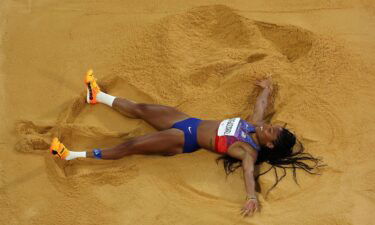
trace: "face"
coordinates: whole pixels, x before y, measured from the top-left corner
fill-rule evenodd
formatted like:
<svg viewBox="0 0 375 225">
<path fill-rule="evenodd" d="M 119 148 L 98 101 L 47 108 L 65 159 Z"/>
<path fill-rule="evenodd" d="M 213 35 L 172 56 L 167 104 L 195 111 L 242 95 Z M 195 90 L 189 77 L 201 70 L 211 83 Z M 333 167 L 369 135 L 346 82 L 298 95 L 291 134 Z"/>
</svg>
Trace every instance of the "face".
<svg viewBox="0 0 375 225">
<path fill-rule="evenodd" d="M 264 124 L 260 126 L 257 126 L 256 129 L 256 134 L 260 145 L 266 146 L 271 149 L 274 148 L 274 144 L 273 143 L 278 137 L 282 131 L 283 128 L 281 126 L 268 124 Z"/>
</svg>

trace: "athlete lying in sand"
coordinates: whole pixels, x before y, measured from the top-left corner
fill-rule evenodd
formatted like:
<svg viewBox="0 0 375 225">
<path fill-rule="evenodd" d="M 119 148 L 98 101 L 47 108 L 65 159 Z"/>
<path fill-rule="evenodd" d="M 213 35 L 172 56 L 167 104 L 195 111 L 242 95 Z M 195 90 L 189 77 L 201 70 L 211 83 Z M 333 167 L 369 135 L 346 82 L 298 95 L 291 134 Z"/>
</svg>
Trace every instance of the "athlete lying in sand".
<svg viewBox="0 0 375 225">
<path fill-rule="evenodd" d="M 122 98 L 115 97 L 102 92 L 97 84 L 92 71 L 88 71 L 85 80 L 87 87 L 87 104 L 103 103 L 113 108 L 128 117 L 144 120 L 158 130 L 157 132 L 133 138 L 117 146 L 106 149 L 95 149 L 83 152 L 69 151 L 57 138 L 53 139 L 50 149 L 52 154 L 64 160 L 70 160 L 81 157 L 104 159 L 117 159 L 134 154 L 157 154 L 169 156 L 182 153 L 190 153 L 202 148 L 224 155 L 217 159 L 224 160 L 224 167 L 228 175 L 241 165 L 243 167 L 246 192 L 246 201 L 241 211 L 243 215 L 251 215 L 259 208 L 255 190 L 254 165 L 261 162 L 267 162 L 272 165 L 283 168 L 285 174 L 285 168 L 293 168 L 295 173 L 295 169 L 303 169 L 311 174 L 312 169 L 316 168 L 319 160 L 306 153 L 302 153 L 303 149 L 294 153 L 292 149 L 296 142 L 296 136 L 283 127 L 264 123 L 264 119 L 269 97 L 273 90 L 272 80 L 266 79 L 256 83 L 263 90 L 257 98 L 253 115 L 246 121 L 239 118 L 235 118 L 218 121 L 212 120 L 200 120 L 183 113 L 172 107 L 160 105 L 138 103 Z M 312 167 L 300 161 L 301 160 L 311 160 L 317 164 Z M 283 175 L 276 183 L 271 189 L 286 175 Z M 239 166 L 233 167 L 236 162 L 240 162 Z M 291 166 L 282 166 L 291 164 Z"/>
</svg>

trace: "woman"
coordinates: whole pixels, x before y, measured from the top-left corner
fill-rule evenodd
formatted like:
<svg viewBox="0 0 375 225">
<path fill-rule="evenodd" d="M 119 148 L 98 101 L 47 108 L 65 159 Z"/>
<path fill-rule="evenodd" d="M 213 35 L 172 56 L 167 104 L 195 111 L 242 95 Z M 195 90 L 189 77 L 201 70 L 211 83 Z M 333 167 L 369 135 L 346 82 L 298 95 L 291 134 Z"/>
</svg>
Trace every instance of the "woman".
<svg viewBox="0 0 375 225">
<path fill-rule="evenodd" d="M 295 157 L 302 154 L 303 149 L 295 153 L 291 151 L 296 142 L 296 137 L 284 127 L 264 123 L 265 111 L 268 105 L 268 99 L 273 90 L 271 81 L 267 79 L 256 83 L 263 90 L 257 98 L 253 115 L 248 122 L 239 118 L 226 119 L 222 121 L 208 120 L 202 120 L 188 116 L 174 108 L 167 106 L 151 104 L 136 103 L 130 100 L 109 95 L 101 91 L 93 75 L 93 71 L 91 70 L 86 74 L 85 81 L 87 88 L 87 104 L 103 103 L 113 108 L 128 117 L 145 120 L 159 131 L 154 133 L 130 139 L 119 145 L 112 148 L 80 152 L 70 151 L 56 138 L 53 139 L 50 149 L 52 154 L 64 160 L 70 160 L 81 157 L 104 159 L 117 159 L 134 154 L 160 154 L 169 156 L 182 153 L 190 153 L 202 148 L 224 155 L 217 160 L 224 160 L 224 167 L 228 175 L 242 165 L 244 172 L 244 177 L 247 195 L 245 204 L 242 210 L 243 215 L 252 215 L 258 208 L 258 202 L 255 192 L 254 165 L 264 161 L 284 169 L 289 167 L 283 165 L 292 164 L 292 169 L 301 168 L 309 172 L 314 168 L 297 161 L 309 159 L 315 162 L 319 160 L 303 153 L 304 157 Z M 280 179 L 277 179 L 275 186 Z M 235 168 L 234 165 L 239 162 Z"/>
</svg>

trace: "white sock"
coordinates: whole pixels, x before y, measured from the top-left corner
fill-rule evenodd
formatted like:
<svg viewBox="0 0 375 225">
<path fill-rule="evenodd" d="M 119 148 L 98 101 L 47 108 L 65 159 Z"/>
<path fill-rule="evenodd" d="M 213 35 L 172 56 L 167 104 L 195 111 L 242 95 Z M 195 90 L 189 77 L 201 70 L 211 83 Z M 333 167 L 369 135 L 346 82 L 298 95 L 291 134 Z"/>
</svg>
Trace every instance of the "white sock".
<svg viewBox="0 0 375 225">
<path fill-rule="evenodd" d="M 77 158 L 86 158 L 86 151 L 81 152 L 73 151 L 69 151 L 69 155 L 66 158 L 66 160 L 71 160 Z"/>
<path fill-rule="evenodd" d="M 103 103 L 111 107 L 112 107 L 113 101 L 114 101 L 116 97 L 114 96 L 112 96 L 103 92 L 99 92 L 96 97 L 97 101 L 101 103 Z"/>
</svg>

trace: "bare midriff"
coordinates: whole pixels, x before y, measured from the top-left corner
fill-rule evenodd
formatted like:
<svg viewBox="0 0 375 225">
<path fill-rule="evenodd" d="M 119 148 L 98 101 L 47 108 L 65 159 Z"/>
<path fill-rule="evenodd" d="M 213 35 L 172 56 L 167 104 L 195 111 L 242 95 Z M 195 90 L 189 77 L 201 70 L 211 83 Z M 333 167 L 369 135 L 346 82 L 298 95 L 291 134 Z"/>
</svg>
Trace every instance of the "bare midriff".
<svg viewBox="0 0 375 225">
<path fill-rule="evenodd" d="M 217 133 L 218 128 L 221 122 L 221 120 L 202 120 L 202 121 L 199 126 L 198 129 L 197 135 L 198 143 L 202 148 L 215 152 L 215 140 Z"/>
</svg>

